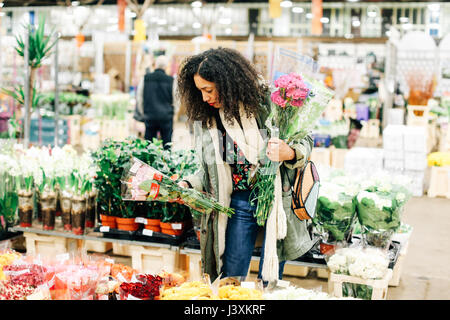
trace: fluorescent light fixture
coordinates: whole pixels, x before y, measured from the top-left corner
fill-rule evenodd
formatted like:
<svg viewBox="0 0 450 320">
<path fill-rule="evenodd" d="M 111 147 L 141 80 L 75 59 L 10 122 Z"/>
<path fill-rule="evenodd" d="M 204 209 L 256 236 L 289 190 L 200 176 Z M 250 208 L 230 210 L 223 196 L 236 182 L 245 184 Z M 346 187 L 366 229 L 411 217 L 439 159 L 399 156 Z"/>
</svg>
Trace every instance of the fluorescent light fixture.
<svg viewBox="0 0 450 320">
<path fill-rule="evenodd" d="M 407 23 L 409 20 L 409 18 L 407 17 L 400 17 L 399 20 L 401 23 Z"/>
<path fill-rule="evenodd" d="M 292 7 L 292 2 L 288 0 L 283 0 L 285 1 L 281 1 L 280 6 L 284 8 L 288 8 Z"/>
<path fill-rule="evenodd" d="M 361 24 L 359 20 L 353 20 L 352 22 L 352 26 L 355 27 L 360 27 Z"/>
<path fill-rule="evenodd" d="M 296 13 L 300 13 L 304 12 L 304 9 L 301 7 L 293 7 L 292 10 L 292 12 Z"/>
<path fill-rule="evenodd" d="M 231 24 L 232 22 L 230 18 L 220 18 L 219 21 L 220 24 L 227 25 Z"/>
<path fill-rule="evenodd" d="M 329 18 L 327 17 L 322 17 L 321 19 L 320 17 L 320 22 L 324 24 L 330 23 L 329 22 Z"/>
<path fill-rule="evenodd" d="M 202 24 L 201 26 L 201 23 L 197 22 L 195 22 L 192 24 L 192 28 L 196 29 L 201 28 Z"/>
<path fill-rule="evenodd" d="M 311 13 L 307 13 L 306 16 L 307 19 L 312 19 L 313 18 L 313 14 Z"/>
<path fill-rule="evenodd" d="M 440 9 L 440 4 L 434 3 L 435 4 L 430 4 L 428 5 L 428 9 L 431 11 L 439 11 Z"/>
<path fill-rule="evenodd" d="M 200 1 L 195 1 L 191 3 L 191 6 L 195 8 L 199 8 L 202 7 L 202 2 Z"/>
</svg>

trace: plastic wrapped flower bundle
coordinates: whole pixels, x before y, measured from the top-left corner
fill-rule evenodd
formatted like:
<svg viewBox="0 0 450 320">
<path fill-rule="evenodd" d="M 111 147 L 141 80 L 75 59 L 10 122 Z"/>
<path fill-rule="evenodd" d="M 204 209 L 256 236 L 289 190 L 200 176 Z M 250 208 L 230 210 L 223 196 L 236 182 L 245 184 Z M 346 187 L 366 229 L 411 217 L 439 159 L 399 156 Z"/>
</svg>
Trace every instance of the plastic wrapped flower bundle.
<svg viewBox="0 0 450 320">
<path fill-rule="evenodd" d="M 327 262 L 328 267 L 332 273 L 348 275 L 365 279 L 380 279 L 384 278 L 387 272 L 389 264 L 389 259 L 387 253 L 377 248 L 363 248 L 358 247 L 354 248 L 341 248 L 336 250 L 334 254 L 328 257 Z M 372 289 L 370 286 L 344 282 L 343 285 L 343 296 L 349 296 L 369 300 L 372 295 Z"/>
<path fill-rule="evenodd" d="M 385 249 L 389 249 L 392 235 L 400 226 L 401 222 L 401 214 L 407 201 L 412 196 L 403 183 L 397 178 L 391 178 L 381 175 L 374 175 L 372 181 L 365 181 L 362 185 L 362 191 L 358 192 L 356 205 L 358 217 L 365 245 L 377 247 Z"/>
<path fill-rule="evenodd" d="M 345 187 L 336 183 L 330 182 L 322 182 L 320 186 L 316 215 L 313 219 L 313 223 L 316 229 L 321 235 L 323 240 L 329 243 L 340 241 L 349 241 L 351 237 L 354 220 L 356 216 L 355 204 L 354 200 L 355 192 L 354 190 L 349 190 Z"/>
<path fill-rule="evenodd" d="M 215 210 L 230 217 L 234 212 L 234 210 L 223 206 L 211 196 L 193 189 L 180 187 L 174 179 L 163 174 L 159 171 L 134 157 L 130 160 L 129 168 L 124 170 L 122 197 L 124 200 L 143 201 L 151 201 L 153 200 L 167 202 L 167 201 L 180 199 L 187 206 L 193 209 L 192 213 L 200 213 L 211 212 Z"/>
</svg>

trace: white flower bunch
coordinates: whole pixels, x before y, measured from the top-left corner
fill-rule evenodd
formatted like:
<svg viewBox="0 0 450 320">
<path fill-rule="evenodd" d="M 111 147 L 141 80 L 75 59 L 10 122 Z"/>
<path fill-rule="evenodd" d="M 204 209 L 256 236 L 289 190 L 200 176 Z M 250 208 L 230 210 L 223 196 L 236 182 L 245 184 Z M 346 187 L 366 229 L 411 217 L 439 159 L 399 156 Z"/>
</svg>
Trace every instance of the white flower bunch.
<svg viewBox="0 0 450 320">
<path fill-rule="evenodd" d="M 392 200 L 390 199 L 381 197 L 375 193 L 366 191 L 362 191 L 358 193 L 357 198 L 358 202 L 360 202 L 365 198 L 370 199 L 374 201 L 375 205 L 379 210 L 383 210 L 383 207 L 390 208 L 392 207 Z"/>
<path fill-rule="evenodd" d="M 387 271 L 389 264 L 389 259 L 386 253 L 379 249 L 375 248 L 340 248 L 328 259 L 327 264 L 332 273 L 346 274 L 365 279 L 380 279 L 384 277 Z"/>
<path fill-rule="evenodd" d="M 323 292 L 316 290 L 310 290 L 296 287 L 292 286 L 286 287 L 288 288 L 279 289 L 269 292 L 263 294 L 263 299 L 266 300 L 327 300 L 333 298 L 325 292 Z"/>
</svg>

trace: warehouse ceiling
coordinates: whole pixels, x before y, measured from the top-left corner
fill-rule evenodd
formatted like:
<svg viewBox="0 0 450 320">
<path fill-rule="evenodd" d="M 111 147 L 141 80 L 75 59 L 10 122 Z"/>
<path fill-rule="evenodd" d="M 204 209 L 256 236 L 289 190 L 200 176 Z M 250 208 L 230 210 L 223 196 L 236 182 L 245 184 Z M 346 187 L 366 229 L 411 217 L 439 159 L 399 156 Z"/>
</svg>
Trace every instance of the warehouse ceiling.
<svg viewBox="0 0 450 320">
<path fill-rule="evenodd" d="M 68 6 L 72 3 L 77 1 L 66 0 L 0 0 L 0 3 L 3 2 L 5 7 L 13 7 L 36 6 Z M 80 0 L 77 2 L 81 5 L 114 4 L 117 4 L 117 0 Z M 268 2 L 263 0 L 210 0 L 202 2 L 206 3 L 225 3 L 229 2 L 240 3 L 253 2 L 255 3 Z M 194 0 L 149 0 L 153 3 L 158 4 L 162 4 L 189 3 Z M 397 1 L 392 2 L 449 2 L 447 1 L 423 0 L 416 0 L 412 1 L 404 0 Z M 322 0 L 325 2 L 346 2 L 346 0 Z M 145 0 L 126 0 L 132 2 L 136 2 L 140 4 L 144 4 Z M 381 0 L 363 0 L 359 2 L 384 2 Z M 310 1 L 293 0 L 293 2 L 312 2 Z"/>
</svg>

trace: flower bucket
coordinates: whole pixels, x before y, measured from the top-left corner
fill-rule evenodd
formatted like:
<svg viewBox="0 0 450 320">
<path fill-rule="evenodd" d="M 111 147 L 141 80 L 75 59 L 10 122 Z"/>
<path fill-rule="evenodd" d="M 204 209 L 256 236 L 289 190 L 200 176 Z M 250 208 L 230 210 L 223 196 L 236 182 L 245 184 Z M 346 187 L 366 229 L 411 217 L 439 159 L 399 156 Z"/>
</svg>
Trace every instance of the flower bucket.
<svg viewBox="0 0 450 320">
<path fill-rule="evenodd" d="M 135 218 L 123 218 L 117 217 L 116 219 L 117 225 L 117 229 L 127 231 L 135 231 L 138 229 L 139 225 L 135 222 Z"/>
<path fill-rule="evenodd" d="M 95 225 L 95 207 L 96 193 L 92 191 L 87 199 L 86 219 L 85 226 L 88 228 L 93 228 Z"/>
<path fill-rule="evenodd" d="M 32 225 L 33 211 L 33 196 L 32 192 L 28 192 L 23 190 L 19 190 L 18 193 L 19 204 L 18 209 L 19 219 L 19 223 L 21 227 L 31 227 Z"/>
<path fill-rule="evenodd" d="M 185 222 L 162 222 L 160 223 L 161 231 L 162 233 L 170 235 L 179 236 L 182 234 L 183 234 L 186 224 Z"/>
<path fill-rule="evenodd" d="M 147 219 L 147 224 L 145 225 L 145 229 L 151 230 L 155 232 L 161 232 L 160 221 L 160 219 Z"/>
<path fill-rule="evenodd" d="M 116 229 L 117 227 L 116 217 L 114 216 L 110 216 L 102 214 L 100 214 L 100 218 L 102 226 L 107 226 L 113 229 Z"/>
<path fill-rule="evenodd" d="M 72 230 L 73 234 L 80 235 L 84 234 L 85 223 L 86 209 L 86 201 L 85 197 L 82 197 L 76 196 L 72 198 L 72 208 L 71 212 L 72 224 Z"/>
<path fill-rule="evenodd" d="M 64 230 L 69 231 L 71 231 L 72 228 L 71 215 L 72 199 L 70 194 L 64 194 L 64 192 L 61 198 L 61 211 L 62 209 L 61 218 Z"/>
<path fill-rule="evenodd" d="M 48 192 L 44 191 L 40 196 L 41 211 L 42 215 L 43 229 L 46 230 L 54 230 L 55 226 L 56 209 L 57 199 L 57 195 L 55 192 L 49 191 Z"/>
</svg>

